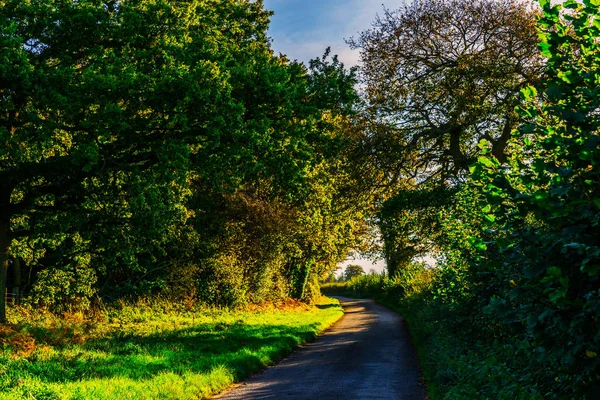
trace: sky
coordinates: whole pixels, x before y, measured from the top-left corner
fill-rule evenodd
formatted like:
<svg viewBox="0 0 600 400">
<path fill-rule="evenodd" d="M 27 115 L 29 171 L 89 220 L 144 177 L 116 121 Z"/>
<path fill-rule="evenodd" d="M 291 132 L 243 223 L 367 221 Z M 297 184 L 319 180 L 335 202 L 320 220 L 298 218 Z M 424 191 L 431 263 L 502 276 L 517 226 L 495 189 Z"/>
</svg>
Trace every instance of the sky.
<svg viewBox="0 0 600 400">
<path fill-rule="evenodd" d="M 358 36 L 359 32 L 369 28 L 377 15 L 383 12 L 385 6 L 391 9 L 399 8 L 403 4 L 403 0 L 264 0 L 265 7 L 275 13 L 271 18 L 269 35 L 272 39 L 272 45 L 275 51 L 286 54 L 289 59 L 303 61 L 307 64 L 310 59 L 321 56 L 329 45 L 332 50 L 332 54 L 337 54 L 346 67 L 357 65 L 359 61 L 359 55 L 357 50 L 351 50 L 344 40 L 354 36 Z M 341 267 L 351 264 L 361 265 L 366 272 L 373 269 L 379 273 L 386 268 L 383 260 L 376 263 L 359 257 L 347 260 Z"/>
<path fill-rule="evenodd" d="M 344 40 L 357 35 L 361 30 L 369 29 L 377 14 L 383 12 L 383 5 L 393 10 L 403 4 L 403 0 L 264 0 L 265 7 L 275 13 L 271 19 L 269 34 L 273 40 L 273 47 L 276 52 L 284 53 L 292 60 L 296 60 L 307 62 L 311 59 L 322 55 L 327 46 L 331 46 L 333 54 L 337 54 L 342 62 L 347 66 L 355 66 L 359 60 L 358 51 L 350 49 Z"/>
</svg>

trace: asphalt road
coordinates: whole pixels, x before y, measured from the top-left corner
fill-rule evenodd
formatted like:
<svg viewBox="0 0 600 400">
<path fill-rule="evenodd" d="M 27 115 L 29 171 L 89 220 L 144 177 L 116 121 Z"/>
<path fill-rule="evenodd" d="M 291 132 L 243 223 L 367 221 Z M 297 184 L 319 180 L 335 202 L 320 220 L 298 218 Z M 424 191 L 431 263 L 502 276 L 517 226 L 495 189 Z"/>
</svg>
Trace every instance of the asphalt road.
<svg viewBox="0 0 600 400">
<path fill-rule="evenodd" d="M 301 399 L 338 399 L 342 400 L 383 399 L 426 400 L 426 391 L 419 381 L 419 371 L 416 358 L 405 322 L 398 314 L 370 300 L 362 300 L 339 298 L 345 310 L 345 316 L 336 323 L 314 342 L 303 347 L 277 365 L 267 369 L 215 398 L 224 400 Z"/>
</svg>

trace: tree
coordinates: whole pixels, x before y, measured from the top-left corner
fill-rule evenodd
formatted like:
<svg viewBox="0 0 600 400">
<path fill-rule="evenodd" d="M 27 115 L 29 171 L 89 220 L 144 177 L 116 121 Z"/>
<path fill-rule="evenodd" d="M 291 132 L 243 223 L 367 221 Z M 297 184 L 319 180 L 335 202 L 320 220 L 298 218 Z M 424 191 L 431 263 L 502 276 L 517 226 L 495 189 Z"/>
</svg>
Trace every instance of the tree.
<svg viewBox="0 0 600 400">
<path fill-rule="evenodd" d="M 86 276 L 91 283 L 98 277 L 123 283 L 134 278 L 138 283 L 151 276 L 168 276 L 167 268 L 210 260 L 215 253 L 212 232 L 230 235 L 231 220 L 206 216 L 216 204 L 246 191 L 268 202 L 280 202 L 288 209 L 304 204 L 318 185 L 308 185 L 314 166 L 327 163 L 345 144 L 338 130 L 329 129 L 333 120 L 349 112 L 353 97 L 354 75 L 347 73 L 341 65 L 327 66 L 323 60 L 311 75 L 305 66 L 274 55 L 266 35 L 270 13 L 264 10 L 262 2 L 195 0 L 188 2 L 164 0 L 117 1 L 111 0 L 51 0 L 43 2 L 6 1 L 0 7 L 0 262 L 0 292 L 6 285 L 7 257 L 26 257 L 27 261 L 62 269 L 70 277 Z M 184 237 L 187 247 L 184 261 L 177 250 Z M 5 320 L 4 302 L 0 302 L 0 322 Z M 302 247 L 311 251 L 319 247 L 310 242 Z M 302 260 L 321 260 L 308 253 Z M 51 271 L 43 275 L 56 284 Z"/>
<path fill-rule="evenodd" d="M 344 281 L 348 281 L 354 278 L 365 274 L 364 270 L 360 265 L 356 265 L 350 264 L 351 265 L 347 265 L 344 271 Z"/>
<path fill-rule="evenodd" d="M 444 235 L 436 215 L 440 208 L 452 206 L 453 196 L 468 177 L 470 166 L 482 151 L 477 145 L 482 138 L 491 143 L 494 155 L 503 160 L 507 156 L 506 145 L 518 123 L 518 115 L 514 110 L 518 102 L 520 89 L 530 84 L 537 85 L 545 63 L 537 50 L 536 13 L 527 2 L 516 0 L 442 0 L 417 0 L 397 10 L 387 10 L 375 20 L 373 27 L 350 41 L 352 47 L 360 49 L 363 65 L 360 75 L 364 89 L 365 107 L 362 114 L 368 135 L 365 139 L 365 152 L 371 155 L 375 168 L 383 171 L 376 183 L 389 187 L 388 197 L 383 203 L 378 222 L 384 238 L 384 250 L 390 275 L 410 262 L 414 257 L 441 248 L 435 241 Z"/>
<path fill-rule="evenodd" d="M 535 13 L 526 2 L 515 0 L 417 0 L 395 11 L 385 10 L 384 15 L 376 19 L 372 27 L 349 41 L 351 47 L 360 49 L 362 63 L 361 76 L 366 104 L 366 118 L 372 120 L 369 140 L 380 167 L 388 171 L 388 181 L 411 180 L 413 185 L 432 179 L 442 183 L 468 172 L 468 166 L 476 160 L 479 149 L 476 145 L 483 138 L 492 143 L 494 156 L 503 161 L 507 142 L 519 119 L 514 111 L 521 88 L 539 81 L 542 65 L 537 46 L 538 41 L 535 26 Z"/>
<path fill-rule="evenodd" d="M 396 195 L 384 202 L 378 214 L 378 221 L 383 243 L 383 251 L 389 276 L 393 277 L 397 272 L 408 268 L 416 257 L 428 255 L 439 252 L 441 237 L 447 233 L 442 229 L 441 210 L 448 208 L 450 203 L 454 200 L 455 190 L 439 187 L 431 189 L 425 187 L 412 190 L 397 191 Z"/>
<path fill-rule="evenodd" d="M 148 234 L 148 245 L 161 236 L 160 226 L 172 217 L 174 203 L 168 200 L 185 179 L 185 164 L 190 144 L 197 142 L 205 130 L 199 126 L 181 129 L 210 110 L 200 107 L 192 110 L 191 105 L 201 97 L 191 84 L 204 81 L 207 88 L 218 89 L 219 82 L 211 77 L 210 68 L 201 67 L 188 73 L 184 79 L 176 79 L 184 62 L 169 48 L 157 44 L 181 37 L 182 27 L 175 23 L 182 15 L 164 2 L 145 4 L 87 1 L 57 1 L 40 2 L 4 1 L 0 14 L 2 60 L 0 86 L 0 110 L 2 114 L 0 130 L 0 210 L 0 258 L 4 265 L 0 274 L 0 291 L 5 287 L 6 261 L 11 248 L 21 238 L 37 242 L 36 248 L 55 248 L 79 255 L 90 239 L 77 234 L 92 226 L 100 231 L 95 240 L 97 250 L 111 246 L 103 239 L 111 237 L 111 231 L 137 226 Z M 115 256 L 126 258 L 141 245 L 148 249 L 134 234 L 121 241 Z M 184 99 L 190 99 L 179 106 L 194 114 L 170 113 L 173 104 Z M 0 322 L 5 320 L 4 303 L 0 302 Z M 146 210 L 153 218 L 141 223 L 146 215 L 135 211 Z M 81 265 L 86 257 L 78 257 L 75 263 Z M 215 97 L 216 104 L 224 103 Z"/>
</svg>

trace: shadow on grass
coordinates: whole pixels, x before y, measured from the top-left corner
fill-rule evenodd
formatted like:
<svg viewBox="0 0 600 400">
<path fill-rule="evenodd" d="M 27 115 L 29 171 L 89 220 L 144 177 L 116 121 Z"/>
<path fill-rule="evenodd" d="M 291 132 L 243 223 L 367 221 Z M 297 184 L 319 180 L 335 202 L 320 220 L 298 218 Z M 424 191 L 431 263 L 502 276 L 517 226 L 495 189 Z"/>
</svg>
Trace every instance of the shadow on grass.
<svg viewBox="0 0 600 400">
<path fill-rule="evenodd" d="M 57 354 L 45 360 L 35 358 L 28 363 L 19 363 L 19 368 L 28 375 L 47 383 L 56 382 L 64 383 L 81 381 L 83 377 L 90 379 L 121 377 L 136 380 L 146 380 L 156 375 L 167 372 L 179 374 L 188 372 L 199 373 L 208 373 L 217 366 L 225 366 L 239 380 L 264 367 L 271 361 L 278 361 L 301 343 L 312 339 L 317 328 L 317 323 L 295 328 L 283 325 L 199 324 L 173 331 L 152 333 L 148 335 L 114 333 L 111 337 L 90 340 L 66 354 Z"/>
<path fill-rule="evenodd" d="M 320 309 L 341 308 L 339 304 L 329 303 L 327 304 L 317 304 L 316 307 Z"/>
</svg>

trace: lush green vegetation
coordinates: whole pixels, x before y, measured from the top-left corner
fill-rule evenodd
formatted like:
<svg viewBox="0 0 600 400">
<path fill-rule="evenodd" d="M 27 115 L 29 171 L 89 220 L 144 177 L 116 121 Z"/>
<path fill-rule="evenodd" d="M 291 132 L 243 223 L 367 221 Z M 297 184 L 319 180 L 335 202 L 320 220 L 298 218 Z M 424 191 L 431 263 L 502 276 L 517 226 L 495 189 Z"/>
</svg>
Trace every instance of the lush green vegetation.
<svg viewBox="0 0 600 400">
<path fill-rule="evenodd" d="M 423 1 L 388 14 L 357 40 L 368 66 L 364 71 L 373 109 L 385 115 L 380 124 L 393 123 L 380 139 L 384 144 L 392 133 L 398 142 L 399 164 L 408 158 L 417 161 L 409 166 L 398 164 L 398 180 L 405 182 L 383 205 L 378 215 L 390 278 L 373 275 L 353 279 L 348 284 L 328 287 L 333 292 L 375 297 L 403 311 L 415 336 L 433 399 L 594 399 L 600 395 L 600 258 L 598 222 L 600 215 L 599 157 L 600 63 L 600 3 L 596 1 L 566 1 L 555 5 L 543 0 L 539 12 L 515 1 Z M 512 34 L 512 40 L 485 42 L 492 19 L 504 27 L 497 35 Z M 437 267 L 430 269 L 413 262 L 423 254 L 437 257 Z M 507 10 L 502 18 L 470 19 L 489 9 Z M 383 87 L 404 87 L 396 96 L 379 96 Z M 539 35 L 539 52 L 531 51 L 530 28 Z M 436 28 L 427 40 L 418 40 L 418 28 Z M 437 64 L 436 51 L 449 50 L 448 43 L 458 46 Z M 504 46 L 532 52 L 520 60 L 519 51 L 504 53 Z M 412 72 L 407 70 L 411 57 L 424 64 Z M 415 57 L 427 51 L 433 59 Z M 411 85 L 427 91 L 416 95 Z M 395 68 L 377 68 L 378 61 Z M 391 155 L 379 147 L 383 160 Z M 446 62 L 456 55 L 457 63 Z"/>
<path fill-rule="evenodd" d="M 523 350 L 517 336 L 499 336 L 498 332 L 502 327 L 493 314 L 485 313 L 476 314 L 477 309 L 468 309 L 464 299 L 456 302 L 447 296 L 448 288 L 458 284 L 457 279 L 449 279 L 447 270 L 427 268 L 420 264 L 411 264 L 392 279 L 385 275 L 371 274 L 357 277 L 350 281 L 323 284 L 323 291 L 329 295 L 337 295 L 360 298 L 369 297 L 397 311 L 406 318 L 419 358 L 421 369 L 431 399 L 539 399 L 552 398 L 553 392 L 543 390 L 558 384 L 554 380 L 555 370 L 548 368 L 544 358 L 535 357 Z M 580 394 L 569 392 L 565 398 L 593 398 L 593 387 Z M 462 286 L 453 290 L 468 295 L 466 288 Z M 477 301 L 471 298 L 471 305 Z"/>
<path fill-rule="evenodd" d="M 540 8 L 524 0 L 417 0 L 397 10 L 387 10 L 349 45 L 361 51 L 362 66 L 348 70 L 329 52 L 305 65 L 274 54 L 267 37 L 269 15 L 261 1 L 229 0 L 0 0 L 0 291 L 29 291 L 28 308 L 70 313 L 146 296 L 237 307 L 293 299 L 308 301 L 318 298 L 320 284 L 351 251 L 377 248 L 372 228 L 379 227 L 389 278 L 370 274 L 324 288 L 379 298 L 404 312 L 415 334 L 433 398 L 590 399 L 600 397 L 600 88 L 600 0 L 539 1 Z M 169 351 L 158 344 L 166 337 L 186 353 L 176 318 L 171 331 L 161 322 L 155 332 L 95 327 L 97 334 L 79 345 L 75 328 L 66 330 L 72 341 L 49 351 L 32 343 L 57 336 L 32 316 L 2 327 L 7 343 L 7 390 L 53 390 L 57 382 L 98 361 L 108 376 L 128 356 L 132 376 L 108 379 L 145 379 L 157 369 L 156 379 L 188 379 L 194 366 L 160 374 L 176 355 L 158 355 Z M 283 344 L 247 361 L 254 366 L 281 352 Z M 425 255 L 437 258 L 435 270 L 414 262 Z M 223 375 L 242 376 L 244 361 Z M 119 357 L 106 356 L 104 344 L 121 350 Z M 80 363 L 75 355 L 89 345 L 90 355 Z M 207 321 L 207 336 L 223 329 Z M 5 301 L 0 301 L 0 322 L 6 322 Z M 25 387 L 12 372 L 29 374 Z M 133 345 L 119 342 L 121 335 L 131 335 Z M 69 367 L 57 373 L 60 362 Z"/>
<path fill-rule="evenodd" d="M 322 299 L 314 306 L 296 302 L 257 307 L 245 311 L 198 307 L 188 304 L 172 304 L 162 301 L 140 301 L 111 308 L 93 310 L 91 314 L 69 313 L 59 318 L 51 314 L 23 308 L 11 310 L 9 317 L 11 324 L 0 326 L 0 341 L 3 345 L 0 355 L 0 399 L 42 398 L 47 399 L 198 399 L 219 392 L 229 385 L 281 359 L 299 345 L 312 339 L 341 316 L 343 312 L 337 301 L 332 299 Z"/>
<path fill-rule="evenodd" d="M 0 266 L 0 292 L 28 293 L 33 304 L 58 311 L 88 307 L 93 299 L 114 300 L 127 296 L 156 295 L 194 298 L 213 305 L 239 305 L 292 298 L 309 300 L 318 292 L 317 281 L 364 240 L 371 192 L 359 190 L 357 170 L 362 165 L 355 153 L 362 131 L 347 128 L 357 102 L 355 70 L 348 70 L 328 53 L 306 65 L 273 54 L 267 35 L 270 14 L 260 1 L 230 0 L 58 0 L 36 1 L 4 0 L 0 2 Z M 0 322 L 5 319 L 4 301 L 0 301 Z"/>
</svg>

